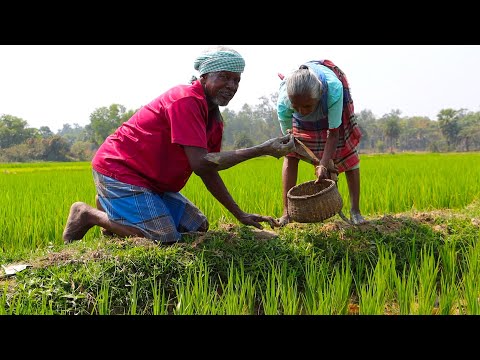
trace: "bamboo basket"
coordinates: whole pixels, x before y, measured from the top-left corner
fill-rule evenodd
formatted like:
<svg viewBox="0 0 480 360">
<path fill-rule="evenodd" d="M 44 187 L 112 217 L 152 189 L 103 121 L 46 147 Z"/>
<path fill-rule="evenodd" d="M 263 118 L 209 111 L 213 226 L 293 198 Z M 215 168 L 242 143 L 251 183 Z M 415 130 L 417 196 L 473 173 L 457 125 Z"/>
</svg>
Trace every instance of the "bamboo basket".
<svg viewBox="0 0 480 360">
<path fill-rule="evenodd" d="M 302 223 L 308 223 L 321 222 L 335 215 L 341 211 L 343 206 L 343 202 L 337 187 L 335 181 L 328 179 L 322 179 L 317 185 L 314 180 L 300 184 L 290 189 L 287 194 L 288 208 L 288 213 L 291 220 Z"/>
</svg>

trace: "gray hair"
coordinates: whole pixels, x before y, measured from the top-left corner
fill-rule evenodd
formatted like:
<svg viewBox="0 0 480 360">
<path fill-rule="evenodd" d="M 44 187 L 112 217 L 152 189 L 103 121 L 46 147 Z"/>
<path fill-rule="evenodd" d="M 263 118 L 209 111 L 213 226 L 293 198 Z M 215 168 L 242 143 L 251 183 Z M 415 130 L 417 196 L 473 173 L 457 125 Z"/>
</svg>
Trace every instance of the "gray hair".
<svg viewBox="0 0 480 360">
<path fill-rule="evenodd" d="M 288 97 L 290 98 L 294 96 L 305 95 L 309 95 L 313 99 L 320 99 L 323 89 L 321 81 L 317 77 L 314 72 L 307 67 L 302 65 L 299 69 L 290 74 L 286 80 L 286 88 Z"/>
</svg>

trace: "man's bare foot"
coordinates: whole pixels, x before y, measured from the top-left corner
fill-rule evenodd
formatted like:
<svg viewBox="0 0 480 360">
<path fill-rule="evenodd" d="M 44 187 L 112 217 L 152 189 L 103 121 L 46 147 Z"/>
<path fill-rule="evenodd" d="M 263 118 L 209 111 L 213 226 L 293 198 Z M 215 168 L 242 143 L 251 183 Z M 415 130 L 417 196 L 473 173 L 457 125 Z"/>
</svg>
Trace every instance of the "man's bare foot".
<svg viewBox="0 0 480 360">
<path fill-rule="evenodd" d="M 80 240 L 87 232 L 93 225 L 89 223 L 89 218 L 90 206 L 82 202 L 76 202 L 72 204 L 67 221 L 63 234 L 64 243 L 66 244 L 70 243 L 75 240 Z"/>
<path fill-rule="evenodd" d="M 280 227 L 284 227 L 286 225 L 290 222 L 290 219 L 288 215 L 284 215 L 277 220 L 277 221 Z"/>
</svg>

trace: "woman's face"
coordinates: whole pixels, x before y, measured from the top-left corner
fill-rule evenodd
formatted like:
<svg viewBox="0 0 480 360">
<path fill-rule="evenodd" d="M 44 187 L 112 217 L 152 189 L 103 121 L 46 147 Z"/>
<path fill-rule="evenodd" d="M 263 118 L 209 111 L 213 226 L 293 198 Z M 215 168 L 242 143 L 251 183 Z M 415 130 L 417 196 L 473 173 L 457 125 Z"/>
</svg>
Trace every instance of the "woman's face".
<svg viewBox="0 0 480 360">
<path fill-rule="evenodd" d="M 290 97 L 289 98 L 292 106 L 295 111 L 303 116 L 305 116 L 313 112 L 315 109 L 319 101 L 319 99 L 315 99 L 308 95 L 302 94 L 304 95 L 297 95 Z"/>
</svg>

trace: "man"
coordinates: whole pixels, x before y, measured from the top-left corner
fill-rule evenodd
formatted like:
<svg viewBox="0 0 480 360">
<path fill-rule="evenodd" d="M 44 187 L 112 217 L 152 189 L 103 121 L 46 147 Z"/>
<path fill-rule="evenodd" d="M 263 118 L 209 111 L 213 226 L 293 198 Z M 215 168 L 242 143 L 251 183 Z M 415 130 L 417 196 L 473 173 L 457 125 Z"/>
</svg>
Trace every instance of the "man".
<svg viewBox="0 0 480 360">
<path fill-rule="evenodd" d="M 278 158 L 294 150 L 294 138 L 289 135 L 269 140 L 255 147 L 225 152 L 220 152 L 223 133 L 223 123 L 219 106 L 227 106 L 237 91 L 245 63 L 241 55 L 231 48 L 219 47 L 202 53 L 194 62 L 194 67 L 199 73 L 199 79 L 193 78 L 191 84 L 175 86 L 140 109 L 105 140 L 92 159 L 93 175 L 97 193 L 97 209 L 81 202 L 75 202 L 71 207 L 63 235 L 65 243 L 81 239 L 92 226 L 100 226 L 107 232 L 121 237 L 134 236 L 145 237 L 160 243 L 173 243 L 181 240 L 182 233 L 207 231 L 209 227 L 208 219 L 199 209 L 179 192 L 185 185 L 193 172 L 200 177 L 211 194 L 243 224 L 262 229 L 261 222 L 268 222 L 272 228 L 280 225 L 273 217 L 247 213 L 241 210 L 230 194 L 218 172 L 249 159 L 263 155 L 269 155 Z"/>
</svg>

